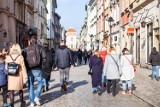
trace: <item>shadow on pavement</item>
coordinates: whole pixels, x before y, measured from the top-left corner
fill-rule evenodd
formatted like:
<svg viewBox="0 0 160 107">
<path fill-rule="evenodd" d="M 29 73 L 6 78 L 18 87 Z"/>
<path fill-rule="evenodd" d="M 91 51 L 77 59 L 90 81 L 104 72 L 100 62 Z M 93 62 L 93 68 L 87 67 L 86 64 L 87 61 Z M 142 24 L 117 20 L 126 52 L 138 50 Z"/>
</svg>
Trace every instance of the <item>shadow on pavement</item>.
<svg viewBox="0 0 160 107">
<path fill-rule="evenodd" d="M 75 91 L 75 87 L 76 88 L 80 86 L 88 84 L 89 83 L 85 80 L 77 82 L 73 83 L 72 81 L 69 81 L 68 89 L 67 92 L 62 92 L 61 90 L 57 90 L 53 92 L 45 93 L 41 96 L 42 105 L 49 102 L 53 101 L 53 100 L 58 98 L 64 95 L 71 93 Z M 57 84 L 50 88 L 50 90 L 51 90 L 55 88 L 61 87 L 61 85 L 59 84 Z"/>
</svg>

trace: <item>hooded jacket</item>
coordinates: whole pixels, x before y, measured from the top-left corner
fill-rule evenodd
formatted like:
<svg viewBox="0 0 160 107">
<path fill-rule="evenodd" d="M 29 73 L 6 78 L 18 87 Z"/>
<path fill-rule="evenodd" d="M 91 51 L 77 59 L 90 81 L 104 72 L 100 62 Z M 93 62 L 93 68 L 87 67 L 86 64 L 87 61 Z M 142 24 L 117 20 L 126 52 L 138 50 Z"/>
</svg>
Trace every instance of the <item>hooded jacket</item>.
<svg viewBox="0 0 160 107">
<path fill-rule="evenodd" d="M 150 55 L 150 62 L 152 66 L 156 66 L 160 65 L 160 55 L 158 51 L 154 48 L 153 48 Z"/>
<path fill-rule="evenodd" d="M 71 53 L 70 49 L 63 45 L 61 46 L 56 50 L 55 59 L 55 64 L 58 68 L 63 69 L 69 67 L 71 67 L 69 66 L 73 64 L 72 59 Z"/>
</svg>

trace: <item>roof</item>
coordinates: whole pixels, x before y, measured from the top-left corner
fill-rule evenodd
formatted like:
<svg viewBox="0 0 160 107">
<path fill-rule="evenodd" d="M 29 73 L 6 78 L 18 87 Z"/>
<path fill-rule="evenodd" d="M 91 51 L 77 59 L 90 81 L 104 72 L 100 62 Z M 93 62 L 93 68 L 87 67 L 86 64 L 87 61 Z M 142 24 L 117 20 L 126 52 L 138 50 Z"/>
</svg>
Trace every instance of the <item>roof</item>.
<svg viewBox="0 0 160 107">
<path fill-rule="evenodd" d="M 76 32 L 76 30 L 72 28 L 70 28 L 70 30 L 69 28 L 67 32 Z"/>
</svg>

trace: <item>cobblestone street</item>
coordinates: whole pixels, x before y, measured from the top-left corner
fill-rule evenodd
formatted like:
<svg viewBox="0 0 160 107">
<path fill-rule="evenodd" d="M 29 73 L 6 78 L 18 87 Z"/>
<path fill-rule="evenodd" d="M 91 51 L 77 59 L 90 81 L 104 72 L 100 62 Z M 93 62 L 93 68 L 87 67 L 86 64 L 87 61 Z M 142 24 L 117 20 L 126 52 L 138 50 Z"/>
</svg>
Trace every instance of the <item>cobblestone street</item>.
<svg viewBox="0 0 160 107">
<path fill-rule="evenodd" d="M 71 68 L 70 75 L 70 79 L 67 93 L 62 93 L 60 90 L 59 77 L 59 73 L 58 71 L 54 71 L 52 72 L 52 76 L 50 84 L 50 90 L 47 92 L 43 93 L 41 98 L 42 106 L 45 107 L 151 107 L 154 105 L 141 98 L 141 96 L 138 96 L 139 91 L 138 90 L 134 90 L 133 94 L 131 96 L 127 95 L 122 95 L 121 92 L 121 87 L 119 83 L 118 88 L 119 92 L 116 97 L 111 97 L 113 96 L 107 93 L 105 87 L 101 96 L 92 94 L 91 85 L 91 79 L 89 75 L 87 74 L 89 67 L 88 69 L 88 65 L 82 65 L 82 66 Z M 28 94 L 28 90 L 26 88 L 24 91 L 25 94 L 24 95 L 27 106 L 29 106 Z M 19 107 L 19 98 L 17 94 L 16 95 L 16 100 L 15 98 L 16 106 L 17 107 Z M 138 74 L 135 80 L 138 82 L 139 78 Z M 138 89 L 135 84 L 135 87 L 134 85 L 134 89 Z M 145 91 L 139 94 L 143 96 L 143 94 Z M 140 84 L 141 83 L 136 83 L 136 84 Z M 158 81 L 153 81 L 156 82 Z"/>
</svg>

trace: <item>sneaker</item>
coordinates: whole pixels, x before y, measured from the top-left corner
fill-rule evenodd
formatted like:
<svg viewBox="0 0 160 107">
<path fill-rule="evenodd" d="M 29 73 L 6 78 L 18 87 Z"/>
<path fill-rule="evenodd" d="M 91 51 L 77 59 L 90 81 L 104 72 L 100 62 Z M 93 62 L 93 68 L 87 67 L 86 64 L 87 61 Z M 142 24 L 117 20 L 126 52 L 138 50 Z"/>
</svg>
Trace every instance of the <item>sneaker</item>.
<svg viewBox="0 0 160 107">
<path fill-rule="evenodd" d="M 30 107 L 34 107 L 34 104 L 30 104 Z"/>
<path fill-rule="evenodd" d="M 156 80 L 159 81 L 159 78 L 157 76 Z"/>
<path fill-rule="evenodd" d="M 129 90 L 128 93 L 130 96 L 132 94 L 132 90 Z"/>
<path fill-rule="evenodd" d="M 93 90 L 93 94 L 96 94 L 98 92 L 95 90 Z"/>
<path fill-rule="evenodd" d="M 99 87 L 97 87 L 97 91 L 98 95 L 101 95 L 101 88 Z"/>
<path fill-rule="evenodd" d="M 37 98 L 35 98 L 34 101 L 36 104 L 36 105 L 40 106 L 41 105 L 39 99 Z"/>
<path fill-rule="evenodd" d="M 125 95 L 126 93 L 126 91 L 124 89 L 122 92 L 122 95 Z"/>
</svg>

